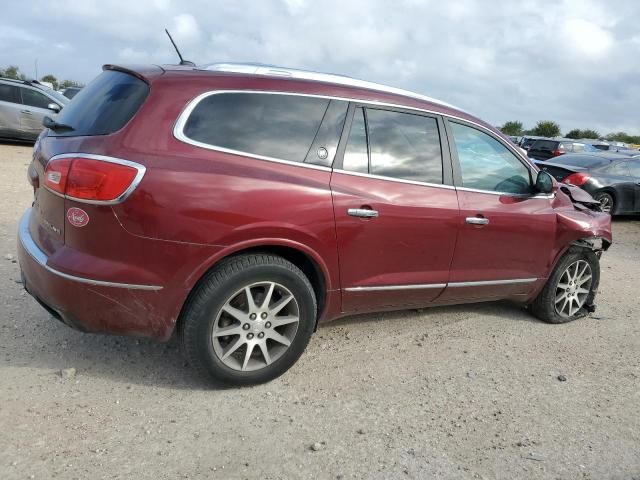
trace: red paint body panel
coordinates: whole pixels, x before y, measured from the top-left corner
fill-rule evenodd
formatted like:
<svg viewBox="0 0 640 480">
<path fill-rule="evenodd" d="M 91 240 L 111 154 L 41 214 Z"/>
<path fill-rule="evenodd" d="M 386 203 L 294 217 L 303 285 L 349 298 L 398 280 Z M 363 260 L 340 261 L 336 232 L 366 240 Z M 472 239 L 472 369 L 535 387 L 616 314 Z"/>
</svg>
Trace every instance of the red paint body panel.
<svg viewBox="0 0 640 480">
<path fill-rule="evenodd" d="M 455 189 L 451 189 L 387 181 L 382 179 L 363 177 L 334 172 L 331 183 L 333 194 L 341 271 L 342 289 L 383 286 L 439 284 L 447 284 L 449 277 L 449 270 L 455 247 L 459 221 L 458 202 Z M 361 292 L 348 290 L 343 293 L 343 307 L 345 311 L 374 310 L 381 307 L 416 305 L 425 305 L 434 300 L 445 288 L 435 288 Z M 378 211 L 380 217 L 372 219 L 355 218 L 346 214 L 349 208 L 366 208 Z"/>
<path fill-rule="evenodd" d="M 325 302 L 319 321 L 327 321 L 349 313 L 503 298 L 532 299 L 561 255 L 576 239 L 596 236 L 611 240 L 610 217 L 576 210 L 566 195 L 557 191 L 555 199 L 523 199 L 379 179 L 268 161 L 201 148 L 177 140 L 172 133 L 178 116 L 192 99 L 211 90 L 252 90 L 283 91 L 380 102 L 453 116 L 496 130 L 476 118 L 443 105 L 377 91 L 309 81 L 199 71 L 189 68 L 166 69 L 146 67 L 134 69 L 151 84 L 149 96 L 129 123 L 118 132 L 108 135 L 80 137 L 41 137 L 32 166 L 42 182 L 45 164 L 53 155 L 80 152 L 129 160 L 147 167 L 141 183 L 124 202 L 113 205 L 93 205 L 61 198 L 41 187 L 36 188 L 36 202 L 30 214 L 28 234 L 46 258 L 46 267 L 25 249 L 23 237 L 19 242 L 20 262 L 29 292 L 75 325 L 90 331 L 169 338 L 190 292 L 205 273 L 221 259 L 247 249 L 285 247 L 301 252 L 316 265 L 324 278 Z M 513 278 L 537 278 L 534 283 L 495 287 L 471 287 L 362 291 L 356 288 L 436 284 Z M 65 220 L 68 209 L 81 207 L 91 219 L 84 227 L 75 227 Z M 155 290 L 131 289 L 77 282 L 63 275 L 96 281 L 159 287 Z M 346 209 L 363 207 L 379 210 L 380 217 L 368 220 L 347 216 Z M 480 228 L 465 224 L 465 217 L 479 214 L 491 219 L 488 226 Z"/>
</svg>

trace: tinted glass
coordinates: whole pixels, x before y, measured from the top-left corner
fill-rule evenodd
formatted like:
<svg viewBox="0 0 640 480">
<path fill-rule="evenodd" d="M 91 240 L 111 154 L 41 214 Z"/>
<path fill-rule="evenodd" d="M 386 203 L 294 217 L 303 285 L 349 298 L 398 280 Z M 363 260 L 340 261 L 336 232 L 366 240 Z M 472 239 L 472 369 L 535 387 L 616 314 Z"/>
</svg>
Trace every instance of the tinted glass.
<svg viewBox="0 0 640 480">
<path fill-rule="evenodd" d="M 548 150 L 552 151 L 558 148 L 559 144 L 560 143 L 556 141 L 542 140 L 537 140 L 532 144 L 531 149 L 534 150 Z"/>
<path fill-rule="evenodd" d="M 58 116 L 57 122 L 70 126 L 74 130 L 56 132 L 50 131 L 48 135 L 61 136 L 100 135 L 113 133 L 123 127 L 134 115 L 145 100 L 149 92 L 149 86 L 143 81 L 131 75 L 118 71 L 108 70 L 103 72 L 79 92 L 74 99 L 65 106 Z"/>
<path fill-rule="evenodd" d="M 343 169 L 346 170 L 364 173 L 368 173 L 368 155 L 366 129 L 363 108 L 356 108 L 355 110 L 350 132 L 343 159 Z"/>
<path fill-rule="evenodd" d="M 69 103 L 70 99 L 66 97 L 60 93 L 52 89 L 47 89 L 47 95 L 53 97 L 57 102 L 63 106 Z"/>
<path fill-rule="evenodd" d="M 579 166 L 587 168 L 592 168 L 609 164 L 611 160 L 603 157 L 588 155 L 562 155 L 564 156 L 554 159 L 554 163 L 570 166 Z"/>
<path fill-rule="evenodd" d="M 636 160 L 629 160 L 627 164 L 631 173 L 631 175 L 637 179 L 640 179 L 640 161 Z"/>
<path fill-rule="evenodd" d="M 0 84 L 0 101 L 3 101 L 13 103 L 20 103 L 18 96 L 18 87 L 12 85 Z"/>
<path fill-rule="evenodd" d="M 438 128 L 436 119 L 422 116 L 374 109 L 367 109 L 366 114 L 370 153 L 370 174 L 430 183 L 442 183 L 442 158 Z"/>
<path fill-rule="evenodd" d="M 25 88 L 21 88 L 22 96 L 22 100 L 23 104 L 36 108 L 47 109 L 48 105 L 55 102 L 49 98 L 45 95 L 37 91 Z"/>
<path fill-rule="evenodd" d="M 188 118 L 184 128 L 184 133 L 188 138 L 213 146 L 274 158 L 301 162 L 305 160 L 327 109 L 329 103 L 329 99 L 291 95 L 248 93 L 222 93 L 208 96 L 199 103 Z"/>
<path fill-rule="evenodd" d="M 331 100 L 315 139 L 306 157 L 305 162 L 326 166 L 331 166 L 333 162 L 345 121 L 349 102 L 337 100 Z"/>
<path fill-rule="evenodd" d="M 460 165 L 463 187 L 481 190 L 520 194 L 531 193 L 531 179 L 529 169 L 511 152 L 500 142 L 488 135 L 476 129 L 455 123 L 451 123 L 456 148 Z"/>
<path fill-rule="evenodd" d="M 626 177 L 630 176 L 629 168 L 628 168 L 626 160 L 621 162 L 618 162 L 613 164 L 606 169 L 606 172 L 611 175 L 622 176 Z"/>
</svg>

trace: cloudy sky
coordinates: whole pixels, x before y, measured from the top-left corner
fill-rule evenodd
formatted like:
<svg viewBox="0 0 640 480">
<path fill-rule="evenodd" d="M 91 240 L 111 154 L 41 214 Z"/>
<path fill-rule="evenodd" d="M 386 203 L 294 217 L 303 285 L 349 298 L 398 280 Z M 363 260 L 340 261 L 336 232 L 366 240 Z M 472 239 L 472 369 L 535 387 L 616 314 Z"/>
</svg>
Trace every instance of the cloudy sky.
<svg viewBox="0 0 640 480">
<path fill-rule="evenodd" d="M 509 1 L 439 0 L 253 0 L 91 0 L 58 2 L 36 0 L 4 3 L 0 20 L 0 66 L 15 64 L 32 77 L 36 58 L 39 74 L 52 73 L 61 79 L 68 78 L 87 82 L 98 74 L 103 63 L 173 63 L 177 59 L 162 29 L 169 28 L 186 58 L 199 64 L 221 61 L 251 61 L 344 74 L 409 89 L 447 101 L 498 125 L 510 119 L 520 119 L 527 128 L 543 118 L 557 120 L 565 133 L 572 128 L 594 128 L 603 133 L 622 130 L 640 135 L 640 2 L 636 0 L 513 0 Z"/>
</svg>

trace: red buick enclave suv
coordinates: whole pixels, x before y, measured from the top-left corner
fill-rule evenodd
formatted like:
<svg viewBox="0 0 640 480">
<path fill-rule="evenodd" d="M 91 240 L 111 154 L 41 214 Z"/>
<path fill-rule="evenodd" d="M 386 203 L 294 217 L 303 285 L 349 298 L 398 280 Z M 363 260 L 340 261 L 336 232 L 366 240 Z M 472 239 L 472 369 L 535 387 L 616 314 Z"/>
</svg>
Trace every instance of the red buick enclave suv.
<svg viewBox="0 0 640 480">
<path fill-rule="evenodd" d="M 599 256 L 611 244 L 610 217 L 598 211 L 597 202 L 581 190 L 559 185 L 546 173 L 541 173 L 497 130 L 456 107 L 417 94 L 346 77 L 258 65 L 216 64 L 202 67 L 168 66 L 127 67 L 110 65 L 53 120 L 46 119 L 27 174 L 36 198 L 19 223 L 19 255 L 25 288 L 48 311 L 68 325 L 89 332 L 147 336 L 166 341 L 176 330 L 191 364 L 214 379 L 241 385 L 271 380 L 286 371 L 301 355 L 318 323 L 347 314 L 504 299 L 526 304 L 534 315 L 553 324 L 572 320 L 592 310 L 599 279 Z"/>
</svg>

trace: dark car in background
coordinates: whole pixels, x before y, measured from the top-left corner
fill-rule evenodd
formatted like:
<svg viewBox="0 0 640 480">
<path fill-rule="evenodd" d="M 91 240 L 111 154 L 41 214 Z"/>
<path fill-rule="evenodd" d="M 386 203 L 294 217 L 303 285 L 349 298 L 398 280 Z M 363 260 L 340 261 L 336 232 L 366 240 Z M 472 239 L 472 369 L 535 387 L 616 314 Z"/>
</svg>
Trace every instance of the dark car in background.
<svg viewBox="0 0 640 480">
<path fill-rule="evenodd" d="M 523 149 L 528 151 L 531 146 L 532 146 L 534 142 L 543 137 L 533 136 L 523 136 L 520 140 L 519 146 Z"/>
<path fill-rule="evenodd" d="M 537 139 L 528 150 L 528 156 L 533 159 L 538 160 L 545 160 L 569 153 L 592 152 L 597 152 L 598 150 L 594 147 L 588 144 L 569 139 Z"/>
<path fill-rule="evenodd" d="M 640 214 L 640 158 L 622 157 L 617 153 L 602 153 L 568 154 L 552 162 L 546 161 L 538 161 L 534 162 L 544 171 L 548 171 L 556 180 L 564 183 L 578 186 L 588 192 L 601 203 L 602 210 L 613 215 L 630 214 Z"/>
</svg>

